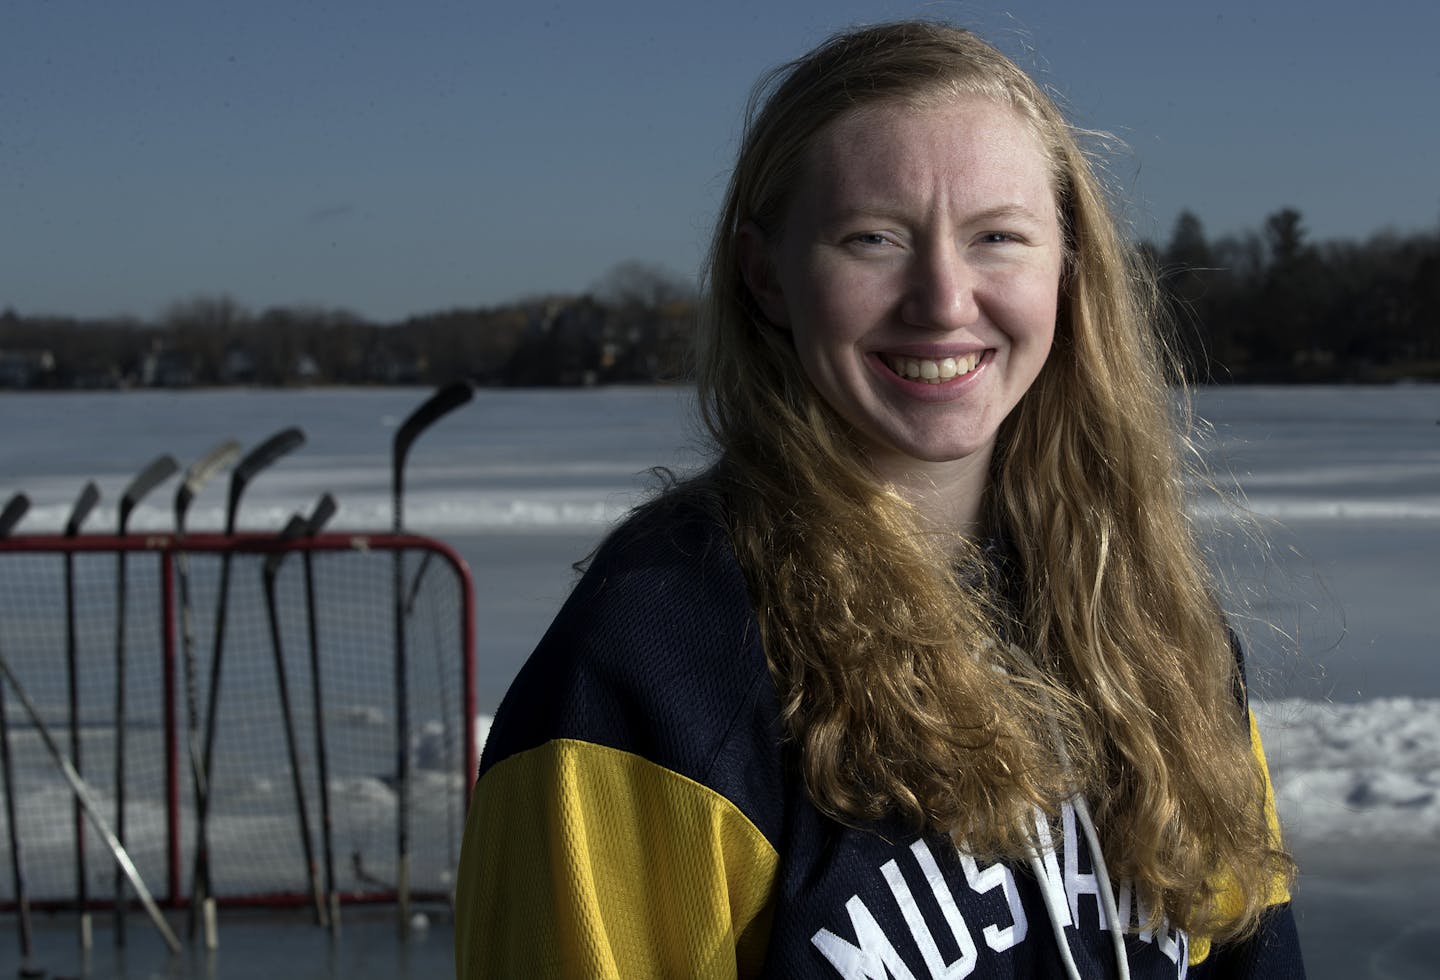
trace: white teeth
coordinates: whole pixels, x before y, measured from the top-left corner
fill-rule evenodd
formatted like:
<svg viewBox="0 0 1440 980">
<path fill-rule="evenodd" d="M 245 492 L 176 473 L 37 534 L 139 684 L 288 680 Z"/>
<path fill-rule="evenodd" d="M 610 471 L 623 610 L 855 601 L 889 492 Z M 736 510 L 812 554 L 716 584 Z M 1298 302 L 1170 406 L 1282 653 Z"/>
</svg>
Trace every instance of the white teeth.
<svg viewBox="0 0 1440 980">
<path fill-rule="evenodd" d="M 970 373 L 977 367 L 982 355 L 977 352 L 960 357 L 948 357 L 938 360 L 884 355 L 884 361 L 896 374 L 906 378 L 936 384 Z"/>
</svg>

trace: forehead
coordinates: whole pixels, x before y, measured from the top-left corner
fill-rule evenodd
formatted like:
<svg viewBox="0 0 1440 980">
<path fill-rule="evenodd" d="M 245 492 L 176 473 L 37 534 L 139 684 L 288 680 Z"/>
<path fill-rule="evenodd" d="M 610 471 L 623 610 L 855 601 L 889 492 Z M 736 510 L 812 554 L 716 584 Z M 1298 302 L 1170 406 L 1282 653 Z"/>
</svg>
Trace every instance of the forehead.
<svg viewBox="0 0 1440 980">
<path fill-rule="evenodd" d="M 1054 166 L 1032 124 L 1010 105 L 982 96 L 965 95 L 922 105 L 889 102 L 859 107 L 838 117 L 818 132 L 807 152 L 805 181 L 800 193 L 817 192 L 828 198 L 899 196 L 943 190 L 948 196 L 992 198 L 989 204 L 1019 204 L 1047 208 L 1054 203 Z"/>
</svg>

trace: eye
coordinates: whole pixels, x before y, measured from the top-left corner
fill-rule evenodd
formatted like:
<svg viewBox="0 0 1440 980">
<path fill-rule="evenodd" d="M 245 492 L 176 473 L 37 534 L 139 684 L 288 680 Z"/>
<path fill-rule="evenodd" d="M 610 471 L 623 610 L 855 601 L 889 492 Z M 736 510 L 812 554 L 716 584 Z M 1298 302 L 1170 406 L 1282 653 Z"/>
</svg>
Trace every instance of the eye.
<svg viewBox="0 0 1440 980">
<path fill-rule="evenodd" d="M 1023 241 L 1022 237 L 1014 233 L 1000 231 L 984 232 L 979 237 L 979 242 L 987 244 L 1000 244 L 1012 242 L 1019 242 Z"/>
<path fill-rule="evenodd" d="M 888 238 L 884 235 L 880 233 L 861 233 L 852 236 L 851 241 L 856 244 L 870 246 L 882 246 L 890 243 Z"/>
</svg>

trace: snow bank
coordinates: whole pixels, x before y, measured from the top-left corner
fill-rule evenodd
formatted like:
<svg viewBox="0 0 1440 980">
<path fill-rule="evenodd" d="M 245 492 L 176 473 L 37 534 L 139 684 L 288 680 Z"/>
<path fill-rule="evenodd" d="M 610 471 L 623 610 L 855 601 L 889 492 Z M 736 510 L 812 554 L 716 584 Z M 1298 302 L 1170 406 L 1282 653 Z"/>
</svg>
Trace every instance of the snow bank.
<svg viewBox="0 0 1440 980">
<path fill-rule="evenodd" d="M 1366 843 L 1440 843 L 1440 700 L 1400 697 L 1348 703 L 1331 703 L 1290 699 L 1258 702 L 1253 705 L 1266 749 L 1280 814 L 1288 839 L 1295 845 Z"/>
</svg>

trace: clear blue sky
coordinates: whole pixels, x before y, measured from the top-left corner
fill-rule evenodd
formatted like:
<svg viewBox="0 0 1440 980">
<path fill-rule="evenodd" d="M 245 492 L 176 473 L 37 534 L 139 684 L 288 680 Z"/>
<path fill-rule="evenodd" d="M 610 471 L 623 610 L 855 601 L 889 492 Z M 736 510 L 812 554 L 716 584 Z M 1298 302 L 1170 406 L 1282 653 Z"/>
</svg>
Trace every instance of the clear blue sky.
<svg viewBox="0 0 1440 980">
<path fill-rule="evenodd" d="M 398 2 L 5 0 L 0 5 L 0 310 L 155 317 L 173 300 L 226 293 L 256 312 L 268 305 L 321 304 L 384 320 L 451 306 L 490 305 L 538 292 L 585 290 L 616 263 L 634 258 L 693 274 L 729 166 L 747 93 L 759 73 L 848 25 L 905 16 L 940 17 L 978 29 L 1063 93 L 1078 124 L 1112 132 L 1127 144 L 1111 168 L 1138 234 L 1163 241 L 1181 208 L 1194 209 L 1212 236 L 1259 226 L 1265 214 L 1285 205 L 1300 209 L 1313 239 L 1435 228 L 1440 221 L 1440 5 L 1435 0 L 1136 2 L 1021 0 L 1009 4 L 753 0 L 491 0 Z"/>
</svg>

